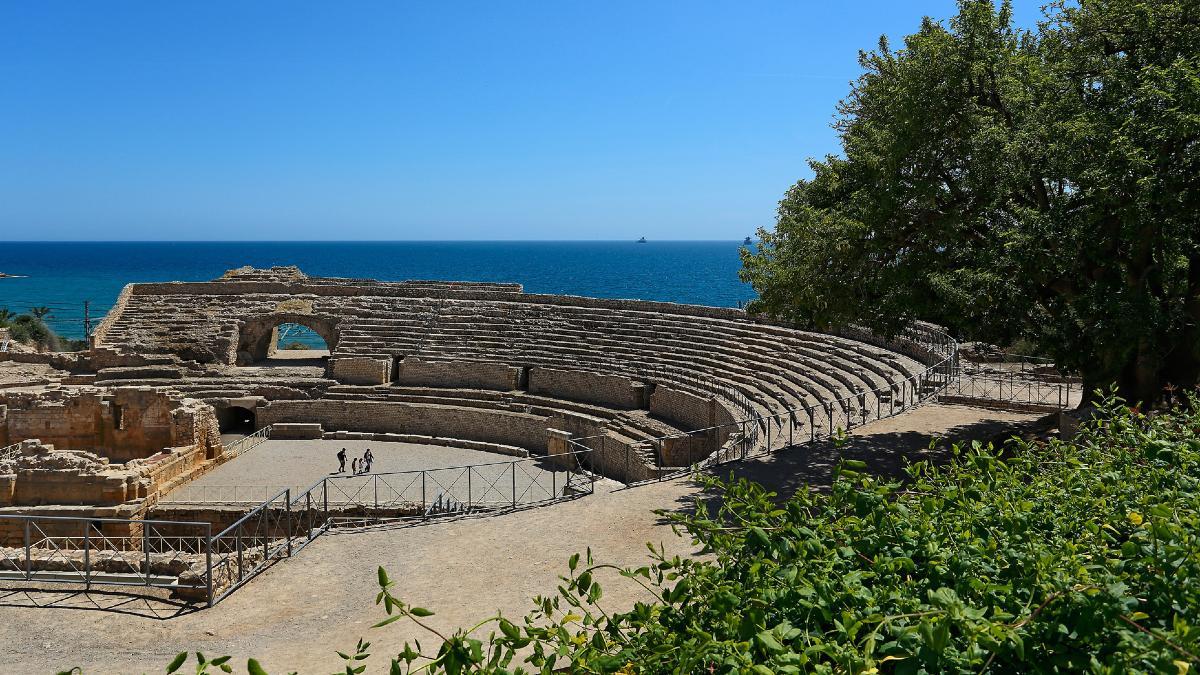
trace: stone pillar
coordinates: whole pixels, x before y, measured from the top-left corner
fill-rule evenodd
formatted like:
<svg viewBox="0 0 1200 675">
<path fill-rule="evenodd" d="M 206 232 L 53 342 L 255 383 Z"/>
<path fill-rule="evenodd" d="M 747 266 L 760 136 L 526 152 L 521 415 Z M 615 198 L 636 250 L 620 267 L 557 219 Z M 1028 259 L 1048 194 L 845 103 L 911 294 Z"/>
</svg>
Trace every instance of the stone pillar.
<svg viewBox="0 0 1200 675">
<path fill-rule="evenodd" d="M 571 456 L 572 446 L 569 442 L 572 437 L 571 432 L 553 428 L 547 428 L 547 453 L 557 466 L 570 470 L 575 469 L 575 462 Z"/>
</svg>

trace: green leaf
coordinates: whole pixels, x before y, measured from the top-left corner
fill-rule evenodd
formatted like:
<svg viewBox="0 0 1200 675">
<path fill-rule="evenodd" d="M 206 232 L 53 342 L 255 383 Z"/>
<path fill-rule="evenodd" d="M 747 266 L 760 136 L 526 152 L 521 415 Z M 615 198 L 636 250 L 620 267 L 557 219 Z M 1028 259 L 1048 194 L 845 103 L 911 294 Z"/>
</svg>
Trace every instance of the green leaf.
<svg viewBox="0 0 1200 675">
<path fill-rule="evenodd" d="M 250 658 L 247 663 L 247 671 L 249 675 L 268 675 L 264 668 L 260 664 L 256 659 Z"/>
<path fill-rule="evenodd" d="M 185 651 L 177 654 L 167 667 L 166 671 L 168 674 L 176 672 L 187 660 L 189 653 Z"/>
<path fill-rule="evenodd" d="M 424 608 L 418 607 L 413 607 L 408 610 L 414 616 L 423 618 L 426 617 L 433 616 L 434 612 Z"/>
</svg>

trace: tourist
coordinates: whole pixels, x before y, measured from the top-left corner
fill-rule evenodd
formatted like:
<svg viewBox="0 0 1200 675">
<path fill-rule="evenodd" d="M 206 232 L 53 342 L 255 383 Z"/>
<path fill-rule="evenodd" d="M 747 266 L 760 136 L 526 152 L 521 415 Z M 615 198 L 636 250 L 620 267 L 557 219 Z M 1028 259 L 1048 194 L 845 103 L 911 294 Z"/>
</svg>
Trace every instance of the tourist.
<svg viewBox="0 0 1200 675">
<path fill-rule="evenodd" d="M 364 473 L 370 472 L 373 461 L 373 454 L 369 447 L 367 448 L 364 455 L 363 460 L 365 464 Z"/>
<path fill-rule="evenodd" d="M 352 472 L 355 476 L 359 473 L 359 459 L 355 457 L 352 461 Z"/>
<path fill-rule="evenodd" d="M 347 454 L 346 449 L 342 448 L 337 454 L 336 456 L 339 462 L 337 473 L 343 473 L 345 470 L 345 466 Z"/>
</svg>

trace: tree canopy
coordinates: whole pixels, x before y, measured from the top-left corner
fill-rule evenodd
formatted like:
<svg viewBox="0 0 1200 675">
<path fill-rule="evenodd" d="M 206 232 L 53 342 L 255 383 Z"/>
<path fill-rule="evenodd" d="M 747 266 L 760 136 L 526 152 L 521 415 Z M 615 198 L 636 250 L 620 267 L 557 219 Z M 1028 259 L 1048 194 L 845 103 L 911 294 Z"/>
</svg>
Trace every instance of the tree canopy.
<svg viewBox="0 0 1200 675">
<path fill-rule="evenodd" d="M 961 0 L 958 15 L 944 24 L 927 18 L 898 50 L 882 39 L 877 50 L 861 54 L 863 73 L 839 108 L 835 123 L 844 153 L 810 162 L 814 177 L 796 183 L 780 202 L 775 229 L 761 231 L 757 251 L 743 250 L 743 274 L 760 296 L 749 308 L 817 329 L 856 322 L 890 333 L 914 317 L 943 323 L 967 337 L 1005 343 L 1026 340 L 1067 368 L 1081 371 L 1088 388 L 1116 383 L 1133 399 L 1158 399 L 1165 384 L 1194 385 L 1200 375 L 1200 4 L 1193 0 L 1088 0 L 1052 3 L 1035 30 L 1015 28 L 1007 1 L 998 8 L 989 0 Z"/>
</svg>

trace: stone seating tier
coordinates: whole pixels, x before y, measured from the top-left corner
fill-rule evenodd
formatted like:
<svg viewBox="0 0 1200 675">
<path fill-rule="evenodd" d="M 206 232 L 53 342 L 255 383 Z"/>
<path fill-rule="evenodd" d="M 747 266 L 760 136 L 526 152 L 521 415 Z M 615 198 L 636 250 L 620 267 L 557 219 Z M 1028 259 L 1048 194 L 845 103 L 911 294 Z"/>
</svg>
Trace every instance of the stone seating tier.
<svg viewBox="0 0 1200 675">
<path fill-rule="evenodd" d="M 206 400 L 263 390 L 294 399 L 391 403 L 409 406 L 442 403 L 499 410 L 519 404 L 549 414 L 593 415 L 574 394 L 537 398 L 528 392 L 467 394 L 451 386 L 361 388 L 344 383 L 387 385 L 407 360 L 428 364 L 489 364 L 492 373 L 531 372 L 539 368 L 586 372 L 671 388 L 704 399 L 715 399 L 733 418 L 774 415 L 792 409 L 814 409 L 814 424 L 850 417 L 865 409 L 887 409 L 897 397 L 888 388 L 921 372 L 928 365 L 911 356 L 863 341 L 792 329 L 737 310 L 651 302 L 524 294 L 517 285 L 444 282 L 379 282 L 363 280 L 309 278 L 293 268 L 281 270 L 238 270 L 219 282 L 130 285 L 97 331 L 97 347 L 151 354 L 173 354 L 183 362 L 196 361 L 209 371 L 197 377 L 194 368 L 169 385 Z M 300 381 L 290 375 L 272 381 L 263 373 L 240 377 L 231 366 L 262 335 L 246 333 L 248 323 L 272 322 L 312 323 L 331 345 L 327 375 Z M 654 432 L 625 414 L 607 430 L 634 440 Z M 773 423 L 758 424 L 760 433 Z M 595 415 L 612 423 L 613 416 Z"/>
</svg>

